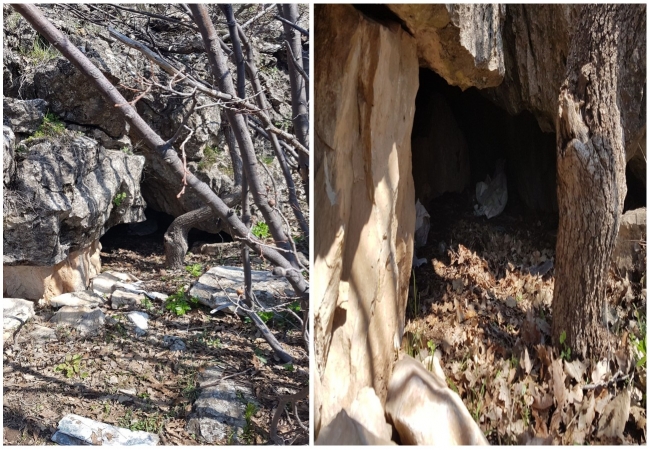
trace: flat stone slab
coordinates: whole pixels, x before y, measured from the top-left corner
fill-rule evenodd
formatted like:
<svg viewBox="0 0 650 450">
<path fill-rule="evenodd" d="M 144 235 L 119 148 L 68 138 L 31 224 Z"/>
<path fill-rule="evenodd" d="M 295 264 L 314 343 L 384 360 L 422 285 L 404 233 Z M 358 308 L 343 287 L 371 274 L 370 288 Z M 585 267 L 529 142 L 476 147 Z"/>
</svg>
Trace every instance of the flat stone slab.
<svg viewBox="0 0 650 450">
<path fill-rule="evenodd" d="M 105 298 L 97 294 L 90 290 L 82 291 L 67 293 L 55 297 L 50 300 L 51 305 L 56 308 L 64 306 L 86 306 L 92 308 L 102 305 L 105 301 Z"/>
<path fill-rule="evenodd" d="M 5 340 L 12 336 L 13 332 L 20 326 L 23 325 L 34 316 L 34 303 L 28 300 L 17 298 L 3 298 L 3 336 Z"/>
<path fill-rule="evenodd" d="M 114 309 L 118 309 L 123 306 L 132 307 L 139 306 L 144 299 L 145 296 L 142 294 L 130 292 L 122 289 L 117 289 L 112 292 L 111 298 L 111 307 Z"/>
<path fill-rule="evenodd" d="M 32 331 L 26 336 L 25 341 L 31 341 L 36 344 L 43 344 L 57 339 L 55 330 L 54 329 L 38 325 L 35 325 Z"/>
<path fill-rule="evenodd" d="M 190 290 L 190 296 L 198 298 L 200 303 L 214 309 L 228 311 L 232 313 L 236 313 L 236 308 L 233 304 L 234 300 L 238 299 L 237 289 L 244 289 L 244 276 L 243 269 L 238 267 L 223 266 L 210 268 L 206 273 L 202 275 Z M 253 292 L 261 305 L 265 308 L 273 307 L 282 302 L 278 297 L 295 297 L 295 293 L 288 282 L 284 277 L 278 277 L 267 271 L 251 271 L 252 278 Z"/>
<path fill-rule="evenodd" d="M 105 314 L 98 308 L 92 308 L 85 306 L 78 307 L 64 306 L 58 310 L 50 320 L 53 324 L 61 325 L 76 329 L 83 335 L 94 334 L 99 332 L 100 328 L 104 326 L 106 318 Z"/>
<path fill-rule="evenodd" d="M 246 404 L 251 403 L 259 407 L 254 395 L 250 386 L 238 382 L 235 378 L 223 379 L 224 375 L 223 370 L 217 367 L 209 367 L 203 372 L 199 381 L 199 388 L 202 388 L 200 396 L 194 403 L 195 416 L 188 421 L 187 430 L 201 436 L 209 443 L 215 443 L 222 442 L 232 436 L 237 436 L 246 424 L 245 418 Z"/>
<path fill-rule="evenodd" d="M 120 446 L 143 445 L 157 445 L 159 441 L 158 435 L 141 431 L 132 431 L 128 429 L 117 427 L 73 414 L 68 414 L 62 418 L 58 425 L 58 429 L 52 437 L 53 441 L 62 445 L 105 445 Z"/>
</svg>

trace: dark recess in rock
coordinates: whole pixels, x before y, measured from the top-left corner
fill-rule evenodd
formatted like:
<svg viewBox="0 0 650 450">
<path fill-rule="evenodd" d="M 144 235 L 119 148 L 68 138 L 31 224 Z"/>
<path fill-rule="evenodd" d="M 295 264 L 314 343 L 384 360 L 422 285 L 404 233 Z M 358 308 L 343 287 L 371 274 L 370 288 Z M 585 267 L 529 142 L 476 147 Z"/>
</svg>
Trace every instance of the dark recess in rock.
<svg viewBox="0 0 650 450">
<path fill-rule="evenodd" d="M 557 210 L 555 186 L 555 134 L 542 132 L 532 114 L 525 112 L 516 116 L 512 116 L 482 96 L 479 90 L 471 88 L 463 92 L 459 88 L 450 86 L 440 77 L 428 69 L 420 69 L 420 86 L 416 100 L 416 110 L 412 137 L 414 177 L 417 198 L 429 200 L 445 192 L 459 192 L 465 190 L 469 195 L 473 193 L 475 184 L 494 172 L 496 161 L 503 158 L 506 162 L 509 196 L 509 202 L 522 201 L 529 210 L 541 212 L 553 212 Z M 443 161 L 444 167 L 433 167 L 435 162 L 427 163 L 431 153 L 438 155 L 436 161 Z M 432 113 L 439 116 L 439 126 L 432 122 L 428 116 Z M 441 112 L 439 107 L 432 104 L 435 99 L 446 104 Z M 422 142 L 422 135 L 432 137 L 430 146 Z M 436 188 L 426 193 L 426 186 L 435 183 Z M 462 167 L 469 163 L 469 173 Z M 461 188 L 458 180 L 464 181 Z M 435 149 L 436 145 L 444 147 Z"/>
</svg>

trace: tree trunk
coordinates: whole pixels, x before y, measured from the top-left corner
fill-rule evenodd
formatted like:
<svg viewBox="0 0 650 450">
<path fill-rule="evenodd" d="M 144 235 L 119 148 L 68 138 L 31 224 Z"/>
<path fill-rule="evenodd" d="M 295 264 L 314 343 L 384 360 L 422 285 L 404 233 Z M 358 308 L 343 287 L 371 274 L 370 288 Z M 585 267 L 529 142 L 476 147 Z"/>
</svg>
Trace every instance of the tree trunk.
<svg viewBox="0 0 650 450">
<path fill-rule="evenodd" d="M 189 230 L 201 222 L 216 217 L 209 205 L 201 208 L 194 210 L 177 217 L 169 227 L 164 236 L 164 246 L 166 261 L 166 266 L 171 269 L 181 269 L 184 265 L 184 259 L 188 249 L 188 236 Z"/>
<path fill-rule="evenodd" d="M 641 45 L 645 37 L 645 5 L 591 5 L 578 7 L 578 18 L 567 63 L 567 77 L 560 91 L 557 124 L 557 165 L 559 224 L 556 252 L 556 275 L 553 302 L 553 341 L 560 350 L 569 347 L 573 354 L 589 357 L 602 358 L 608 350 L 608 336 L 604 319 L 606 280 L 626 195 L 624 133 L 619 105 L 622 87 L 627 82 L 627 54 Z M 560 344 L 561 333 L 566 333 L 566 341 Z"/>
</svg>

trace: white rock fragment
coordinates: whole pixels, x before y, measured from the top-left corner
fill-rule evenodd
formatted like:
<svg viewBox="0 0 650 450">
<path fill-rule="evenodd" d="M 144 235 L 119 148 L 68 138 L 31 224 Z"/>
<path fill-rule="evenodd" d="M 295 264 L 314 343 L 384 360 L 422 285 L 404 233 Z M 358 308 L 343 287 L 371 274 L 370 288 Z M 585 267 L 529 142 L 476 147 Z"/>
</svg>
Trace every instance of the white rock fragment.
<svg viewBox="0 0 650 450">
<path fill-rule="evenodd" d="M 125 428 L 121 428 L 99 422 L 73 414 L 68 414 L 62 418 L 59 423 L 57 431 L 52 437 L 53 441 L 62 445 L 77 445 L 80 443 L 87 445 L 119 445 L 123 446 L 140 445 L 157 445 L 159 441 L 158 435 L 141 431 L 132 431 Z"/>
</svg>

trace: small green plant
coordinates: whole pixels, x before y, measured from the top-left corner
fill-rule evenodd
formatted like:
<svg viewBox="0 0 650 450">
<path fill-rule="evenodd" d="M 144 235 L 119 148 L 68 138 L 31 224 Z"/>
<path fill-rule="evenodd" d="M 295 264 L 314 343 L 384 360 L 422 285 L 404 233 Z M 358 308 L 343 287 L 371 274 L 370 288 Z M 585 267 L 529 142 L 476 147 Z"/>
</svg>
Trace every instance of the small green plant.
<svg viewBox="0 0 650 450">
<path fill-rule="evenodd" d="M 141 303 L 141 304 L 145 309 L 150 310 L 153 308 L 153 304 L 149 298 L 148 297 L 144 297 L 144 298 Z"/>
<path fill-rule="evenodd" d="M 121 148 L 121 151 L 127 155 L 133 155 L 133 153 L 129 147 L 127 146 L 125 146 Z"/>
<path fill-rule="evenodd" d="M 263 322 L 266 323 L 273 318 L 275 314 L 274 313 L 273 311 L 260 311 L 258 314 L 258 315 Z"/>
<path fill-rule="evenodd" d="M 566 331 L 562 331 L 560 335 L 559 341 L 561 346 L 563 346 L 563 350 L 561 352 L 560 357 L 568 362 L 571 358 L 571 349 L 569 346 L 565 345 L 566 339 Z"/>
<path fill-rule="evenodd" d="M 26 50 L 24 49 L 21 50 L 21 54 L 23 55 L 36 65 L 39 65 L 47 62 L 57 57 L 58 51 L 48 43 L 37 36 L 33 42 L 31 48 Z"/>
<path fill-rule="evenodd" d="M 263 365 L 266 365 L 268 362 L 267 358 L 264 355 L 262 351 L 258 348 L 256 348 L 254 354 L 255 352 L 255 355 L 260 361 Z"/>
<path fill-rule="evenodd" d="M 519 292 L 516 296 L 516 302 L 519 303 L 522 301 L 523 301 L 523 295 L 520 293 Z"/>
<path fill-rule="evenodd" d="M 519 358 L 518 358 L 513 354 L 510 359 L 510 367 L 513 368 L 517 368 L 519 364 Z"/>
<path fill-rule="evenodd" d="M 56 366 L 55 371 L 59 371 L 65 373 L 66 378 L 71 378 L 77 375 L 82 379 L 84 379 L 89 376 L 88 372 L 82 372 L 80 367 L 81 363 L 82 356 L 78 354 L 73 355 L 66 355 L 65 362 L 60 364 Z"/>
<path fill-rule="evenodd" d="M 203 268 L 202 268 L 201 264 L 195 263 L 196 264 L 189 265 L 185 267 L 186 271 L 192 275 L 192 276 L 197 277 L 201 276 L 203 272 Z"/>
<path fill-rule="evenodd" d="M 123 192 L 117 194 L 116 195 L 113 200 L 114 205 L 118 208 L 127 197 L 127 193 Z"/>
<path fill-rule="evenodd" d="M 266 239 L 270 236 L 268 224 L 262 221 L 260 221 L 254 225 L 251 231 L 253 235 L 254 235 L 260 239 Z"/>
<path fill-rule="evenodd" d="M 460 395 L 457 387 L 454 382 L 451 378 L 447 377 L 447 380 L 446 380 L 449 387 L 455 392 Z"/>
<path fill-rule="evenodd" d="M 216 163 L 218 154 L 222 151 L 218 147 L 214 146 L 206 146 L 203 152 L 203 157 L 199 163 L 197 167 L 201 170 L 209 169 Z"/>
<path fill-rule="evenodd" d="M 294 367 L 291 363 L 288 363 L 283 366 L 286 370 L 290 372 L 294 372 L 295 368 Z"/>
<path fill-rule="evenodd" d="M 244 417 L 246 422 L 243 429 L 242 433 L 242 437 L 245 443 L 249 444 L 249 445 L 254 443 L 254 432 L 253 427 L 252 418 L 257 412 L 257 407 L 252 403 L 248 402 L 245 409 Z"/>
<path fill-rule="evenodd" d="M 42 122 L 38 129 L 25 141 L 28 142 L 34 139 L 42 138 L 47 137 L 54 137 L 61 136 L 65 131 L 65 125 L 55 114 L 48 112 L 44 117 Z"/>
<path fill-rule="evenodd" d="M 299 301 L 295 301 L 288 305 L 288 308 L 296 313 L 301 312 L 301 306 Z"/>
<path fill-rule="evenodd" d="M 645 318 L 640 315 L 638 309 L 635 313 L 639 327 L 640 335 L 643 338 L 639 338 L 633 337 L 632 340 L 633 344 L 640 356 L 640 359 L 636 362 L 636 367 L 645 367 L 647 359 L 646 336 L 646 323 Z"/>
<path fill-rule="evenodd" d="M 427 343 L 427 346 L 429 350 L 430 355 L 434 355 L 435 353 L 436 347 L 435 343 L 431 340 L 430 339 Z"/>
<path fill-rule="evenodd" d="M 267 166 L 272 164 L 274 159 L 273 156 L 265 156 L 261 158 L 262 162 L 267 165 Z"/>
<path fill-rule="evenodd" d="M 182 286 L 178 288 L 176 293 L 171 295 L 167 298 L 165 308 L 170 311 L 174 312 L 177 316 L 181 316 L 185 314 L 192 309 L 192 305 L 198 304 L 198 299 L 195 297 L 191 297 L 186 293 L 184 288 Z"/>
</svg>

